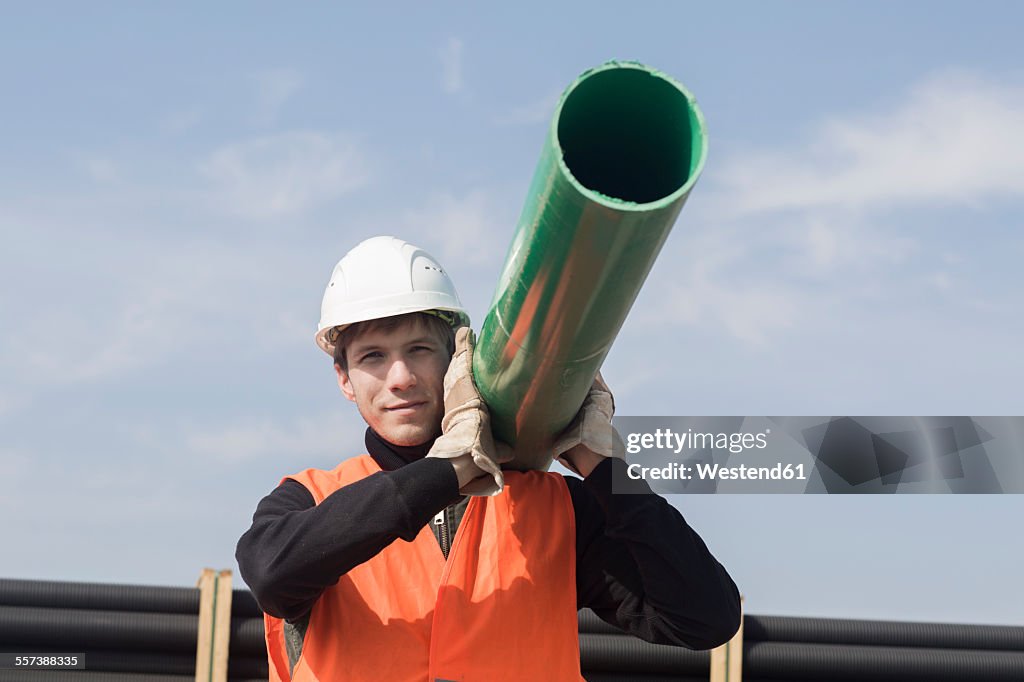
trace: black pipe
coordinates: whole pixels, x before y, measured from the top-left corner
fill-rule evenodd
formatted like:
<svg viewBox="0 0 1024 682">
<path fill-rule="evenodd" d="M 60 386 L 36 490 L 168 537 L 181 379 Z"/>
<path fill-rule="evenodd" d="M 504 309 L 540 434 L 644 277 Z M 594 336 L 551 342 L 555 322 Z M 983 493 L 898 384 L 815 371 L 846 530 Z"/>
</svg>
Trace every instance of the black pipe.
<svg viewBox="0 0 1024 682">
<path fill-rule="evenodd" d="M 196 615 L 139 613 L 134 612 L 36 608 L 7 606 L 0 609 L 0 641 L 10 645 L 44 644 L 48 647 L 70 647 L 72 651 L 92 648 L 105 649 L 165 651 L 195 651 L 198 631 L 198 619 Z"/>
<path fill-rule="evenodd" d="M 265 682 L 268 678 L 269 672 L 269 665 L 266 653 L 264 652 L 263 656 L 258 658 L 250 657 L 244 657 L 232 655 L 229 659 L 228 664 L 228 677 L 262 678 Z"/>
<path fill-rule="evenodd" d="M 999 651 L 953 650 L 922 648 L 877 647 L 770 642 L 749 642 L 744 647 L 744 674 L 751 677 L 860 681 L 937 682 L 972 680 L 1019 682 L 1024 679 L 1024 653 Z M 580 637 L 582 667 L 584 671 L 707 674 L 709 662 L 708 653 L 650 644 L 622 635 L 603 635 L 582 633 Z"/>
<path fill-rule="evenodd" d="M 264 624 L 262 617 L 258 618 L 233 618 L 230 625 L 230 652 L 231 656 L 240 655 L 249 655 L 253 656 L 266 655 L 266 648 Z"/>
<path fill-rule="evenodd" d="M 199 610 L 199 588 L 168 587 L 93 583 L 70 583 L 13 579 L 0 579 L 0 605 L 100 610 L 196 614 Z M 232 615 L 239 617 L 262 617 L 262 613 L 249 590 L 233 590 L 232 605 Z"/>
<path fill-rule="evenodd" d="M 770 677 L 815 678 L 841 681 L 870 679 L 874 682 L 946 682 L 966 680 L 992 682 L 1021 682 L 1024 678 L 1024 652 L 929 649 L 925 648 L 871 647 L 856 645 L 834 645 L 773 642 L 752 642 L 744 645 L 743 662 L 744 675 Z"/>
<path fill-rule="evenodd" d="M 0 641 L 7 645 L 34 645 L 76 648 L 194 652 L 198 633 L 198 617 L 193 614 L 148 613 L 75 609 L 58 609 L 0 606 Z M 263 655 L 265 649 L 262 618 L 234 618 L 230 626 L 231 637 L 230 650 L 231 655 Z"/>
<path fill-rule="evenodd" d="M 588 682 L 708 682 L 708 676 L 686 677 L 681 677 L 677 675 L 638 675 L 634 673 L 589 673 L 585 671 L 583 675 L 584 679 Z"/>
<path fill-rule="evenodd" d="M 1024 651 L 1024 627 L 983 625 L 834 619 L 747 615 L 744 619 L 744 640 L 749 641 L 768 641 L 822 643 L 880 646 L 918 647 L 955 649 Z M 590 608 L 579 611 L 579 632 L 596 634 L 624 634 L 622 630 L 603 621 Z"/>
<path fill-rule="evenodd" d="M 1024 651 L 1024 627 L 958 624 L 783 617 L 749 615 L 744 618 L 744 639 L 750 641 L 776 641 L 931 648 Z"/>
<path fill-rule="evenodd" d="M 623 672 L 669 673 L 708 676 L 710 655 L 705 651 L 699 652 L 679 647 L 652 644 L 629 636 L 617 635 L 587 634 L 579 634 L 581 666 L 584 671 Z"/>
<path fill-rule="evenodd" d="M 584 679 L 588 682 L 708 682 L 708 676 L 699 677 L 681 677 L 677 675 L 637 675 L 633 673 L 588 673 L 584 672 Z"/>
<path fill-rule="evenodd" d="M 595 612 L 588 608 L 578 611 L 578 625 L 580 633 L 597 634 L 626 634 L 623 630 L 602 620 Z"/>
<path fill-rule="evenodd" d="M 232 617 L 253 618 L 263 618 L 263 612 L 250 591 L 240 589 L 232 590 Z"/>
<path fill-rule="evenodd" d="M 756 676 L 848 680 L 951 680 L 955 679 L 1024 680 L 1024 627 L 875 621 L 765 616 L 745 617 L 745 670 L 749 678 Z M 180 652 L 194 656 L 199 593 L 198 589 L 0 579 L 0 610 L 0 643 L 81 651 L 112 648 L 130 654 L 143 651 Z M 631 638 L 586 609 L 579 613 L 581 663 L 591 674 L 651 672 L 708 674 L 708 653 L 655 645 Z M 262 614 L 248 590 L 234 590 L 232 613 L 248 616 L 231 620 L 231 660 L 248 657 L 265 667 Z M 248 667 L 236 673 L 249 676 Z M 60 608 L 38 608 L 43 604 Z"/>
<path fill-rule="evenodd" d="M 707 676 L 701 677 L 682 677 L 670 674 L 658 675 L 639 674 L 615 672 L 585 672 L 584 675 L 586 682 L 708 682 Z"/>
</svg>

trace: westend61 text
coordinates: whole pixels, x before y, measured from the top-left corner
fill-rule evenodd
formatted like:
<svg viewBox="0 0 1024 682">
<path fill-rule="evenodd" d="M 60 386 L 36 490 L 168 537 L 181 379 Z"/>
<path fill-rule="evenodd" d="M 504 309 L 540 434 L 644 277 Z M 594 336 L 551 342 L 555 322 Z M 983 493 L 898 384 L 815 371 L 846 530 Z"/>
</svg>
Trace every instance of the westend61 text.
<svg viewBox="0 0 1024 682">
<path fill-rule="evenodd" d="M 754 467 L 743 465 L 732 467 L 725 467 L 718 464 L 696 463 L 692 466 L 679 463 L 674 463 L 661 467 L 645 467 L 639 464 L 633 463 L 628 466 L 627 473 L 631 479 L 637 480 L 707 480 L 806 480 L 803 464 L 785 464 L 779 463 L 769 467 Z"/>
</svg>

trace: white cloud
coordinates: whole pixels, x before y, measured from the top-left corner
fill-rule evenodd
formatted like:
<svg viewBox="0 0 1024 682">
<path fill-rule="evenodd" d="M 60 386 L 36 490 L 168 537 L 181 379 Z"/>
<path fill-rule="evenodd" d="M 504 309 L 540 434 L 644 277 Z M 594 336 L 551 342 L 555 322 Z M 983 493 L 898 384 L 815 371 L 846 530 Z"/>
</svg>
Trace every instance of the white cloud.
<svg viewBox="0 0 1024 682">
<path fill-rule="evenodd" d="M 796 319 L 799 304 L 794 293 L 785 286 L 766 287 L 760 284 L 751 284 L 740 287 L 730 287 L 707 280 L 698 278 L 688 286 L 677 290 L 670 295 L 670 299 L 676 307 L 683 301 L 687 301 L 687 305 L 696 307 L 694 317 L 701 320 L 705 319 L 723 326 L 736 338 L 751 345 L 764 345 L 773 332 L 791 327 Z"/>
<path fill-rule="evenodd" d="M 743 272 L 751 269 L 751 259 L 756 257 L 757 248 L 742 247 L 744 235 L 735 229 L 722 227 L 704 233 L 687 235 L 683 242 L 658 257 L 672 263 L 671 267 L 659 270 L 659 274 L 651 284 L 659 293 L 637 316 L 637 321 L 653 330 L 663 330 L 667 321 L 674 325 L 701 327 L 714 326 L 723 328 L 731 337 L 753 346 L 765 346 L 773 333 L 791 327 L 797 318 L 799 309 L 806 304 L 807 295 L 782 281 L 762 280 Z"/>
<path fill-rule="evenodd" d="M 5 392 L 0 392 L 0 417 L 17 408 L 21 401 L 15 398 L 12 394 Z"/>
<path fill-rule="evenodd" d="M 211 430 L 197 430 L 186 435 L 184 444 L 189 453 L 230 463 L 265 458 L 275 458 L 297 454 L 310 459 L 320 456 L 336 456 L 350 449 L 354 441 L 357 446 L 362 443 L 362 435 L 366 427 L 359 416 L 355 406 L 347 403 L 339 396 L 336 409 L 311 417 L 297 417 L 283 423 L 254 417 L 245 418 L 223 427 Z"/>
<path fill-rule="evenodd" d="M 815 220 L 807 227 L 806 240 L 808 255 L 808 260 L 814 267 L 823 268 L 830 266 L 839 257 L 839 236 L 836 230 L 823 221 Z"/>
<path fill-rule="evenodd" d="M 452 37 L 442 47 L 439 54 L 442 68 L 441 81 L 443 91 L 447 93 L 456 93 L 462 90 L 464 86 L 463 77 L 463 45 L 462 40 Z"/>
<path fill-rule="evenodd" d="M 660 295 L 646 302 L 637 318 L 653 330 L 668 324 L 683 327 L 718 328 L 727 336 L 753 348 L 767 347 L 789 330 L 813 320 L 815 330 L 836 321 L 833 311 L 839 306 L 862 306 L 866 300 L 884 300 L 892 293 L 886 289 L 905 274 L 908 261 L 920 247 L 914 239 L 839 213 L 813 209 L 800 213 L 721 221 L 699 208 L 689 213 L 685 208 L 677 228 L 682 234 L 670 240 L 647 287 L 656 287 Z"/>
<path fill-rule="evenodd" d="M 92 321 L 80 320 L 80 324 L 68 324 L 69 320 L 64 320 L 65 325 L 54 335 L 37 340 L 22 353 L 23 361 L 36 372 L 36 376 L 60 384 L 74 383 L 121 372 L 141 366 L 159 356 L 171 343 L 167 332 L 168 322 L 173 326 L 175 302 L 181 300 L 168 289 L 154 288 L 120 308 L 100 334 L 96 318 L 102 318 L 104 314 L 94 312 Z M 76 361 L 68 362 L 64 349 L 69 340 L 63 333 L 65 329 L 76 329 Z"/>
<path fill-rule="evenodd" d="M 33 461 L 30 452 L 19 449 L 6 448 L 0 448 L 0 479 L 8 483 L 20 482 L 23 477 L 31 472 Z"/>
<path fill-rule="evenodd" d="M 943 297 L 931 299 L 940 317 L 942 306 L 957 306 L 971 300 L 978 285 L 967 278 L 920 270 L 915 264 L 919 259 L 957 264 L 961 256 L 950 259 L 948 247 L 921 239 L 909 212 L 959 204 L 970 206 L 992 198 L 1024 196 L 1024 154 L 1007 153 L 1024 147 L 1024 87 L 996 83 L 959 71 L 948 71 L 927 78 L 886 111 L 835 115 L 814 128 L 804 144 L 738 153 L 724 160 L 697 190 L 698 197 L 684 211 L 680 222 L 690 226 L 681 240 L 673 240 L 663 256 L 687 264 L 661 277 L 666 295 L 651 304 L 643 319 L 672 319 L 680 326 L 712 324 L 744 344 L 766 346 L 788 329 L 809 325 L 818 333 L 837 333 L 835 311 L 870 317 L 880 304 L 886 309 L 912 297 L 922 282 Z M 901 209 L 899 223 L 891 211 Z"/>
<path fill-rule="evenodd" d="M 912 90 L 904 101 L 885 113 L 840 115 L 819 126 L 807 142 L 797 148 L 771 149 L 736 156 L 724 162 L 714 178 L 721 189 L 722 204 L 741 214 L 767 211 L 832 207 L 871 209 L 910 204 L 939 203 L 945 205 L 975 202 L 997 196 L 1020 197 L 1024 192 L 1024 154 L 1011 151 L 1024 149 L 1024 88 L 1015 84 L 997 84 L 963 71 L 948 71 L 931 76 Z"/>
<path fill-rule="evenodd" d="M 775 243 L 786 252 L 786 261 L 780 263 L 780 269 L 792 275 L 811 276 L 828 278 L 840 271 L 861 272 L 902 264 L 917 250 L 919 244 L 913 239 L 868 223 L 859 216 L 850 216 L 838 211 L 811 209 L 782 220 L 767 219 L 762 225 Z"/>
<path fill-rule="evenodd" d="M 0 339 L 0 376 L 21 402 L 29 402 L 40 391 L 121 377 L 128 381 L 140 377 L 140 370 L 167 362 L 184 362 L 197 347 L 204 358 L 229 353 L 239 339 L 252 339 L 245 347 L 251 352 L 267 352 L 298 339 L 293 291 L 280 283 L 302 281 L 298 260 L 282 255 L 277 244 L 248 243 L 242 251 L 235 242 L 176 237 L 170 228 L 153 232 L 152 239 L 105 237 L 84 228 L 77 233 L 64 233 L 55 229 L 26 252 L 38 255 L 49 241 L 61 240 L 69 254 L 89 250 L 90 257 L 66 260 L 46 267 L 44 258 L 34 258 L 32 266 L 19 271 L 26 284 L 22 298 L 11 302 L 10 311 L 20 322 Z M 259 300 L 258 316 L 250 305 L 252 300 Z M 10 409 L 21 407 L 19 402 L 11 402 Z M 5 410 L 0 394 L 0 415 Z"/>
<path fill-rule="evenodd" d="M 475 190 L 463 196 L 455 196 L 444 191 L 432 194 L 421 208 L 407 212 L 403 221 L 408 234 L 425 233 L 441 243 L 441 253 L 437 254 L 443 264 L 457 260 L 475 266 L 496 262 L 504 255 L 502 249 L 494 250 L 495 240 L 507 239 L 512 233 L 511 228 L 500 223 L 501 209 L 490 193 L 482 190 Z"/>
<path fill-rule="evenodd" d="M 512 109 L 495 117 L 493 122 L 497 125 L 528 125 L 550 121 L 553 116 L 560 94 L 557 90 L 534 101 Z"/>
<path fill-rule="evenodd" d="M 948 291 L 954 286 L 951 276 L 948 272 L 940 271 L 932 274 L 927 277 L 928 283 L 935 288 L 943 292 Z"/>
<path fill-rule="evenodd" d="M 255 138 L 221 147 L 200 164 L 199 171 L 214 185 L 225 208 L 230 212 L 249 218 L 270 218 L 299 213 L 319 204 L 333 200 L 366 184 L 370 176 L 368 162 L 354 139 L 349 135 L 312 132 L 289 132 Z"/>
<path fill-rule="evenodd" d="M 256 105 L 253 112 L 254 122 L 258 125 L 270 125 L 275 121 L 280 111 L 285 104 L 303 85 L 304 79 L 300 73 L 287 69 L 272 69 L 253 74 L 251 78 L 256 86 Z"/>
<path fill-rule="evenodd" d="M 138 273 L 127 269 L 112 276 L 111 286 L 120 285 L 111 291 L 96 282 L 88 283 L 88 276 L 69 268 L 68 278 L 83 281 L 77 290 L 66 293 L 64 298 L 50 302 L 47 314 L 26 319 L 18 331 L 6 340 L 5 348 L 17 362 L 8 366 L 20 377 L 26 391 L 49 386 L 70 385 L 121 374 L 161 361 L 171 350 L 187 347 L 204 331 L 203 320 L 212 306 L 217 306 L 221 289 L 212 270 L 204 267 L 201 258 L 189 258 L 186 254 L 165 255 L 162 264 L 153 264 L 148 273 Z M 74 361 L 68 361 L 73 342 Z"/>
<path fill-rule="evenodd" d="M 202 116 L 198 108 L 192 108 L 172 112 L 162 117 L 157 124 L 160 131 L 166 134 L 178 134 L 189 130 L 196 126 L 201 120 Z"/>
<path fill-rule="evenodd" d="M 103 157 L 93 157 L 85 161 L 85 169 L 89 176 L 97 183 L 109 183 L 116 182 L 119 178 L 119 174 L 117 165 L 113 160 Z"/>
<path fill-rule="evenodd" d="M 7 516 L 23 512 L 25 508 L 18 493 L 31 485 L 33 478 L 39 479 L 39 467 L 36 466 L 31 452 L 4 447 L 0 449 L 0 477 L 7 489 L 6 493 L 0 497 L 0 508 Z"/>
</svg>

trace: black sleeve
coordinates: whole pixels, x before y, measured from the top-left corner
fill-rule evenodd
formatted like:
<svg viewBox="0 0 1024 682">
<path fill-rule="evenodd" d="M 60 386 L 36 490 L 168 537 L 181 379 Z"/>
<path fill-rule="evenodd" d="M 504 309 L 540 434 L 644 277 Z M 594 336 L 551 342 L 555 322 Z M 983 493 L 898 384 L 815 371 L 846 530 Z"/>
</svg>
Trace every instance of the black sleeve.
<svg viewBox="0 0 1024 682">
<path fill-rule="evenodd" d="M 646 641 L 702 649 L 711 649 L 728 641 L 740 627 L 740 593 L 729 575 L 676 509 L 650 490 L 645 481 L 632 481 L 626 477 L 626 463 L 617 458 L 601 462 L 585 480 L 566 477 L 576 516 L 577 548 L 577 606 L 592 608 L 600 618 Z M 617 481 L 616 490 L 622 485 L 639 494 L 612 494 L 612 477 Z"/>
<path fill-rule="evenodd" d="M 371 558 L 398 538 L 410 542 L 435 514 L 458 497 L 458 479 L 449 460 L 431 458 L 416 461 L 393 471 L 380 472 L 340 489 L 316 506 L 310 492 L 298 481 L 286 480 L 258 504 L 251 527 L 239 540 L 236 552 L 240 572 L 263 610 L 275 617 L 292 620 L 307 614 L 324 589 L 335 584 L 341 575 Z"/>
</svg>

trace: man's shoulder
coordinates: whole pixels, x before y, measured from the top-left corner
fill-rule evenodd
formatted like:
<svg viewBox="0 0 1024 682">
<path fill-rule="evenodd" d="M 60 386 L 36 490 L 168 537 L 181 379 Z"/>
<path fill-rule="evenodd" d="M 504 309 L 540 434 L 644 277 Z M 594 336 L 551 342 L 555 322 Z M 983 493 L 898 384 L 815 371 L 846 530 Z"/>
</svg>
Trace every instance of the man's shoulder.
<svg viewBox="0 0 1024 682">
<path fill-rule="evenodd" d="M 361 454 L 344 460 L 332 469 L 309 468 L 282 478 L 281 485 L 289 481 L 300 484 L 312 494 L 318 503 L 336 489 L 376 472 L 381 469 L 368 454 Z"/>
</svg>

